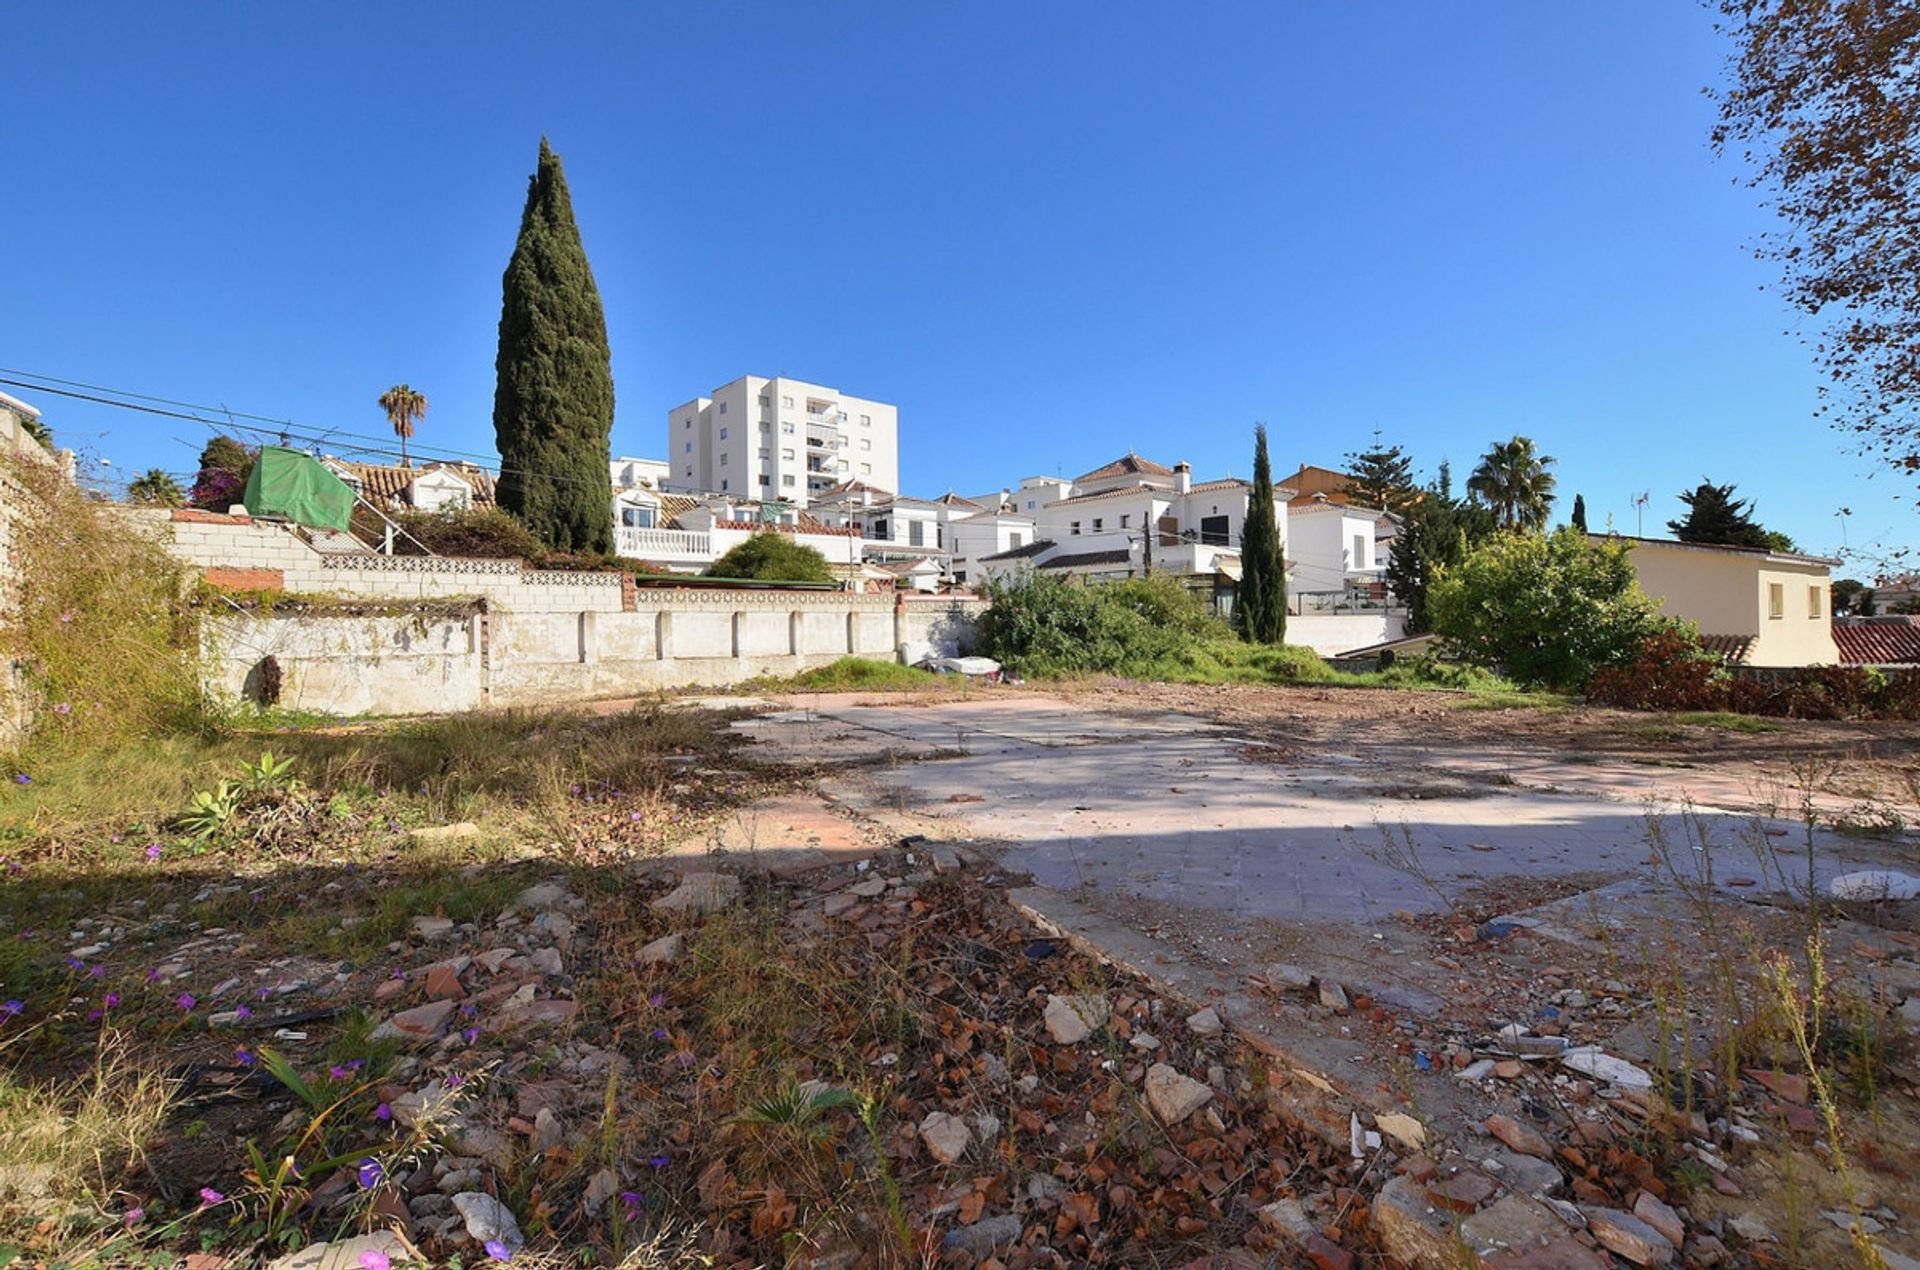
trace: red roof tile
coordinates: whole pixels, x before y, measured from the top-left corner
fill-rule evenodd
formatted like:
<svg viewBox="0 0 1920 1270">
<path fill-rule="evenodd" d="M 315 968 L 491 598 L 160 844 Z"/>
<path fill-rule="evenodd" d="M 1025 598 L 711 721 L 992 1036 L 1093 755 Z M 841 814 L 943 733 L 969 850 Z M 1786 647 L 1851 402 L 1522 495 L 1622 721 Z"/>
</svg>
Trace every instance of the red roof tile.
<svg viewBox="0 0 1920 1270">
<path fill-rule="evenodd" d="M 1861 621 L 1835 621 L 1832 626 L 1832 633 L 1842 665 L 1884 665 L 1920 663 L 1920 621 L 1903 618 L 1898 620 L 1872 619 Z"/>
</svg>

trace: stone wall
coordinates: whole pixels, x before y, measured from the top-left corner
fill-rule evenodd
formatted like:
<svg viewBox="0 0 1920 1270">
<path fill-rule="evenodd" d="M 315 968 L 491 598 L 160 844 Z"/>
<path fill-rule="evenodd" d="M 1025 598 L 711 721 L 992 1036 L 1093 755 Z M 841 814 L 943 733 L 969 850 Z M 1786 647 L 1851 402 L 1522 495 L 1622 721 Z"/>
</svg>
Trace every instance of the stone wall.
<svg viewBox="0 0 1920 1270">
<path fill-rule="evenodd" d="M 15 556 L 17 525 L 38 504 L 14 468 L 16 464 L 35 464 L 59 473 L 60 479 L 71 481 L 75 471 L 72 451 L 50 452 L 25 431 L 25 419 L 40 417 L 30 406 L 0 392 L 0 623 L 11 623 L 16 619 L 22 579 Z M 0 753 L 16 748 L 25 739 L 33 708 L 20 666 L 10 658 L 0 664 Z"/>
<path fill-rule="evenodd" d="M 129 512 L 144 531 L 162 535 L 172 550 L 217 580 L 255 589 L 367 602 L 379 616 L 317 608 L 210 615 L 202 630 L 210 685 L 226 699 L 252 695 L 263 659 L 272 655 L 281 671 L 281 706 L 335 713 L 446 713 L 488 706 L 546 705 L 693 687 L 719 687 L 823 665 L 850 654 L 891 660 L 904 642 L 927 643 L 948 652 L 965 650 L 984 602 L 975 599 L 742 588 L 636 587 L 618 573 L 532 570 L 517 561 L 324 555 L 281 526 L 201 513 Z M 474 600 L 470 612 L 449 616 L 444 600 Z"/>
</svg>

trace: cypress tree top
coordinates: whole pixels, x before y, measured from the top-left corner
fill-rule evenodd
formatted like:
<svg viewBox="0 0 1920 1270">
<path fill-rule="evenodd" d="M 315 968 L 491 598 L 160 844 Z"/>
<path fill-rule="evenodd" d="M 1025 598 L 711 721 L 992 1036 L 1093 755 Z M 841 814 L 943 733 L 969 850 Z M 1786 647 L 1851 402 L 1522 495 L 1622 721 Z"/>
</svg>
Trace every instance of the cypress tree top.
<svg viewBox="0 0 1920 1270">
<path fill-rule="evenodd" d="M 575 221 L 561 162 L 543 137 L 514 251 L 503 278 L 494 422 L 502 466 L 497 496 L 502 507 L 518 516 L 543 544 L 555 550 L 606 553 L 612 544 L 609 438 L 615 405 L 603 308 Z"/>
</svg>

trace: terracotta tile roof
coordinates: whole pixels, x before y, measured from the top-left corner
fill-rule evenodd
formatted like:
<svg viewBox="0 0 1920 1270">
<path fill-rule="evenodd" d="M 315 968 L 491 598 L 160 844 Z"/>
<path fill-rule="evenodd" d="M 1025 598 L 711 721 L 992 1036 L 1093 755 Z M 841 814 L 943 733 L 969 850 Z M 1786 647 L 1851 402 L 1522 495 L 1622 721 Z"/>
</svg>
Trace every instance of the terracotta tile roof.
<svg viewBox="0 0 1920 1270">
<path fill-rule="evenodd" d="M 1130 495 L 1149 494 L 1161 496 L 1174 496 L 1174 491 L 1167 487 L 1152 485 L 1142 482 L 1110 490 L 1070 495 L 1046 504 L 1052 506 Z"/>
<path fill-rule="evenodd" d="M 1061 555 L 1041 562 L 1039 568 L 1049 570 L 1127 563 L 1132 557 L 1127 549 L 1108 550 Z"/>
<path fill-rule="evenodd" d="M 1700 645 L 1705 651 L 1720 654 L 1728 664 L 1737 665 L 1745 662 L 1755 638 L 1750 636 L 1702 634 L 1699 638 Z"/>
<path fill-rule="evenodd" d="M 949 491 L 949 492 L 931 501 L 941 506 L 981 509 L 983 505 Z"/>
<path fill-rule="evenodd" d="M 680 528 L 676 523 L 679 516 L 702 505 L 701 500 L 692 496 L 672 494 L 657 494 L 660 514 L 659 519 L 661 528 Z"/>
<path fill-rule="evenodd" d="M 1832 625 L 1832 633 L 1842 665 L 1887 665 L 1920 663 L 1920 619 L 1896 617 L 1835 621 Z"/>
<path fill-rule="evenodd" d="M 1173 470 L 1130 452 L 1126 455 L 1092 471 L 1075 478 L 1075 483 L 1126 475 L 1146 475 L 1170 477 L 1174 475 Z"/>
<path fill-rule="evenodd" d="M 473 490 L 473 506 L 488 507 L 495 505 L 495 475 L 471 464 L 428 463 L 418 467 L 402 467 L 395 465 L 376 465 L 334 460 L 334 464 L 360 484 L 362 494 L 370 501 L 393 508 L 408 507 L 405 492 L 416 477 L 431 471 L 443 470 L 463 479 Z"/>
<path fill-rule="evenodd" d="M 1251 482 L 1238 478 L 1226 478 L 1217 480 L 1198 483 L 1191 486 L 1189 492 L 1194 493 L 1233 488 L 1244 489 L 1251 487 Z"/>
</svg>

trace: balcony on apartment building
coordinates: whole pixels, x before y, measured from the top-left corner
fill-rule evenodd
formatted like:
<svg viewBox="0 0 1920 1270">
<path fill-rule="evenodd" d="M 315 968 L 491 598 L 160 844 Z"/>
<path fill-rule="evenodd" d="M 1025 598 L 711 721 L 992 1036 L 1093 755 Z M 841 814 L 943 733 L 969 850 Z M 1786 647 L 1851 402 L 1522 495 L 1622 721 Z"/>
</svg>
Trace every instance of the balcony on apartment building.
<svg viewBox="0 0 1920 1270">
<path fill-rule="evenodd" d="M 674 563 L 705 562 L 712 560 L 711 535 L 707 532 L 617 526 L 616 531 L 616 554 L 626 558 Z"/>
</svg>

